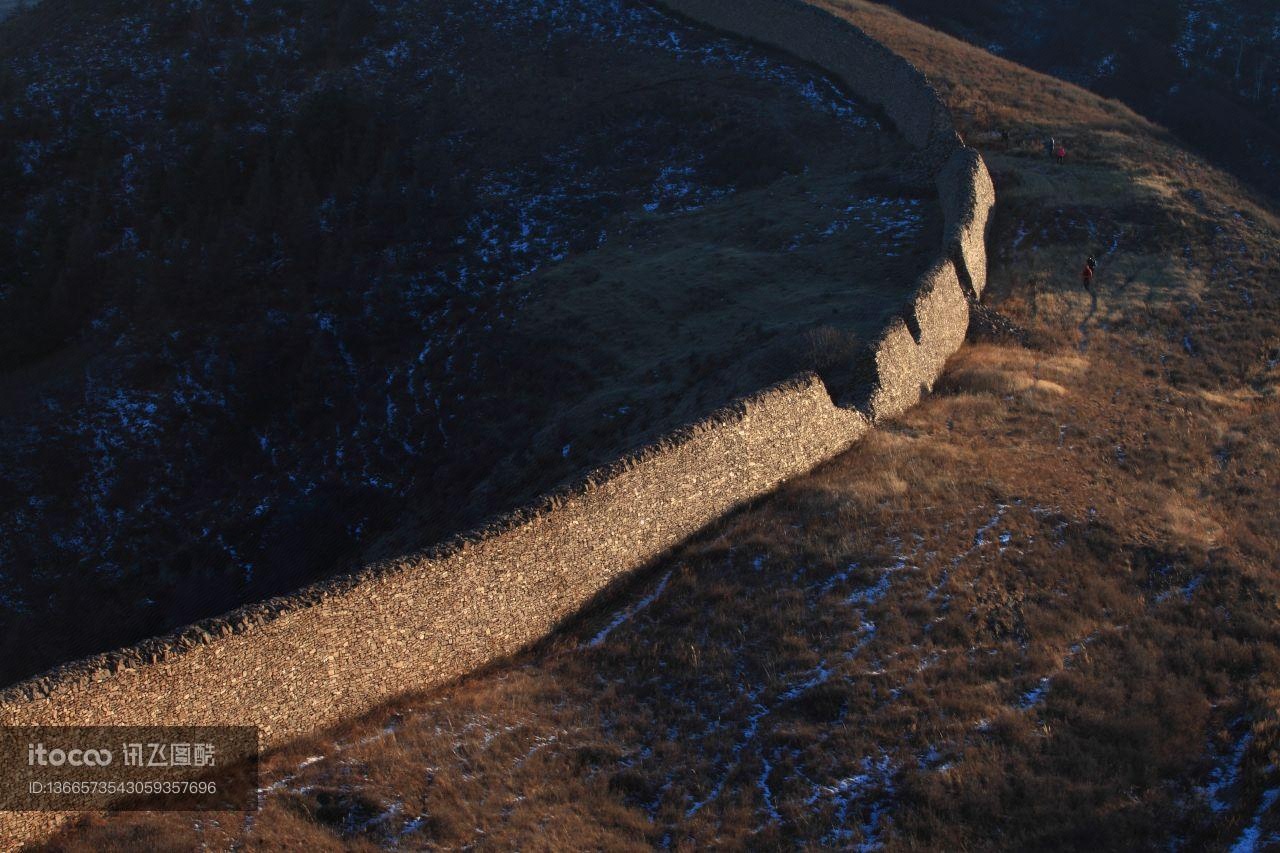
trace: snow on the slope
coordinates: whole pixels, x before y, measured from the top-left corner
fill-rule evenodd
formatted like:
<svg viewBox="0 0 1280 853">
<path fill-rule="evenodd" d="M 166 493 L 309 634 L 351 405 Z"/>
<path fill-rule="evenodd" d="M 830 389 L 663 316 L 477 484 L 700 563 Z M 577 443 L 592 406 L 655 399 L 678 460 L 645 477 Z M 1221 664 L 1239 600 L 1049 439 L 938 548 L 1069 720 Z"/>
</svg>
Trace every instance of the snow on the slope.
<svg viewBox="0 0 1280 853">
<path fill-rule="evenodd" d="M 1232 809 L 1232 803 L 1225 798 L 1225 794 L 1233 788 L 1239 780 L 1242 763 L 1254 736 L 1246 730 L 1235 742 L 1230 752 L 1224 756 L 1214 768 L 1206 785 L 1199 790 L 1206 802 L 1214 813 L 1220 814 Z M 1236 721 L 1237 726 L 1243 725 L 1243 721 Z"/>
<path fill-rule="evenodd" d="M 661 216 L 691 211 L 733 192 L 734 187 L 710 186 L 698 178 L 699 154 L 672 149 L 652 162 L 653 176 L 621 201 L 610 194 L 608 164 L 590 164 L 579 149 L 569 146 L 549 154 L 537 169 L 493 170 L 473 177 L 485 210 L 467 220 L 454 245 L 427 269 L 415 270 L 399 290 L 402 310 L 417 326 L 417 339 L 403 361 L 382 361 L 355 344 L 369 316 L 340 316 L 321 310 L 299 319 L 273 308 L 247 322 L 273 328 L 309 320 L 325 338 L 312 357 L 333 360 L 351 388 L 377 386 L 378 398 L 325 399 L 329 412 L 348 406 L 355 412 L 300 449 L 294 424 L 276 421 L 253 425 L 254 440 L 263 455 L 261 472 L 220 491 L 202 481 L 202 526 L 212 528 L 191 545 L 211 542 L 249 578 L 255 569 L 250 553 L 266 526 L 303 504 L 325 478 L 399 497 L 407 495 L 426 455 L 454 447 L 456 403 L 477 380 L 482 340 L 461 338 L 451 304 L 439 309 L 439 299 L 487 298 L 510 290 L 512 283 L 567 257 L 574 239 L 599 246 L 610 238 L 604 227 L 582 236 L 568 231 L 569 212 L 605 202 Z M 227 342 L 214 335 L 193 349 L 177 332 L 168 350 L 152 353 L 145 330 L 132 327 L 126 312 L 113 306 L 91 320 L 91 331 L 111 352 L 74 393 L 48 401 L 58 415 L 6 442 L 4 466 L 15 479 L 25 478 L 43 448 L 60 447 L 81 478 L 72 494 L 46 494 L 31 488 L 33 503 L 0 509 L 0 541 L 25 541 L 52 564 L 89 565 L 108 575 L 142 562 L 116 530 L 148 526 L 174 542 L 184 540 L 193 473 L 207 469 L 207 437 L 238 431 L 249 414 L 235 385 L 249 366 L 235 362 Z M 41 113 L 58 119 L 73 101 L 90 105 L 103 134 L 122 149 L 104 168 L 110 168 L 111 232 L 120 236 L 101 260 L 143 258 L 137 237 L 149 219 L 141 176 L 180 164 L 192 143 L 164 113 L 174 78 L 189 77 L 218 88 L 225 87 L 231 70 L 178 47 L 143 14 L 112 17 L 80 44 L 48 42 L 7 60 L 17 78 L 29 82 L 0 108 L 0 118 Z M 487 21 L 498 31 L 558 33 L 663 52 L 689 65 L 768 81 L 851 131 L 880 125 L 826 77 L 739 42 L 692 30 L 652 7 L 631 2 L 464 0 L 448 5 L 446 20 Z M 248 138 L 266 132 L 276 118 L 296 114 L 308 93 L 351 79 L 401 100 L 403 72 L 434 85 L 460 84 L 466 44 L 454 44 L 440 26 L 420 27 L 423 11 L 412 4 L 392 2 L 377 7 L 391 38 L 366 39 L 348 65 L 309 74 L 281 74 L 281 83 L 238 93 L 236 120 L 226 131 Z M 294 69 L 303 51 L 297 26 L 236 33 L 235 46 L 265 68 Z M 20 140 L 13 150 L 20 172 L 39 177 L 78 145 L 73 123 L 53 121 L 53 136 Z M 77 195 L 69 178 L 29 202 L 25 221 L 34 222 L 38 210 Z M 501 309 L 475 336 L 515 322 L 519 304 Z M 317 202 L 317 219 L 331 229 L 340 212 L 332 196 Z M 876 216 L 889 239 L 912 224 L 902 215 Z M 24 607 L 22 589 L 0 589 L 0 608 Z M 147 366 L 159 360 L 172 381 L 159 388 Z M 388 246 L 388 261 L 426 250 L 420 246 Z M 141 473 L 133 470 L 140 459 L 157 461 Z M 876 199 L 876 208 L 889 211 L 897 201 Z M 19 242 L 41 236 L 18 229 Z M 249 4 L 236 1 L 234 9 L 247 16 Z M 363 308 L 373 310 L 370 288 Z"/>
<path fill-rule="evenodd" d="M 608 625 L 603 628 L 586 643 L 586 647 L 599 647 L 615 629 L 631 619 L 637 614 L 649 606 L 663 594 L 673 573 L 668 571 L 661 579 L 653 591 L 648 595 L 631 605 L 618 612 Z"/>
<path fill-rule="evenodd" d="M 1280 836 L 1272 835 L 1263 840 L 1262 835 L 1262 822 L 1264 818 L 1276 805 L 1280 798 L 1280 788 L 1273 788 L 1264 792 L 1261 802 L 1250 823 L 1230 849 L 1230 853 L 1253 853 L 1280 844 Z"/>
</svg>

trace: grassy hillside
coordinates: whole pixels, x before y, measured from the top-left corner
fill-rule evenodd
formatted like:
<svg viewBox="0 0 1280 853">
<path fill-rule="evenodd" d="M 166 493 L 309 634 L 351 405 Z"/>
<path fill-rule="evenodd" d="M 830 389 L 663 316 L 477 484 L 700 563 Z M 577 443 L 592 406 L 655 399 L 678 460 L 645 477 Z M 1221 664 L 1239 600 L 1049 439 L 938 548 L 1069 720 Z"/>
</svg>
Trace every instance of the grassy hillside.
<svg viewBox="0 0 1280 853">
<path fill-rule="evenodd" d="M 1077 83 L 1107 97 L 1118 98 L 1142 114 L 1172 129 L 1213 162 L 1244 178 L 1275 198 L 1280 197 L 1280 32 L 1280 7 L 1270 0 L 1150 0 L 1120 4 L 1099 0 L 989 0 L 959 4 L 942 0 L 894 0 L 888 4 L 925 23 L 961 37 L 1002 56 Z"/>
<path fill-rule="evenodd" d="M 135 816 L 88 820 L 56 849 L 260 845 L 302 840 L 315 849 L 429 846 L 504 849 L 880 846 L 884 849 L 1260 849 L 1280 840 L 1280 574 L 1280 221 L 1232 180 L 1171 143 L 1167 134 L 1118 104 L 1006 62 L 859 1 L 836 8 L 920 65 L 941 85 L 971 140 L 983 145 L 999 189 L 987 302 L 1007 323 L 979 322 L 933 396 L 832 463 L 722 522 L 540 649 L 447 690 L 412 698 L 270 757 L 262 812 L 222 821 Z M 1036 142 L 1048 132 L 1070 140 L 1070 162 L 1047 163 Z M 1101 263 L 1092 294 L 1077 277 L 1087 253 Z M 1011 129 L 1009 146 L 990 131 Z"/>
<path fill-rule="evenodd" d="M 829 342 L 866 342 L 903 299 L 939 240 L 937 205 L 901 178 L 914 164 L 895 136 L 813 71 L 690 27 L 635 3 L 369 3 L 359 0 L 186 4 L 147 0 L 47 0 L 0 25 L 0 352 L 0 684 L 71 658 L 107 650 L 467 529 L 645 441 L 825 358 Z"/>
</svg>

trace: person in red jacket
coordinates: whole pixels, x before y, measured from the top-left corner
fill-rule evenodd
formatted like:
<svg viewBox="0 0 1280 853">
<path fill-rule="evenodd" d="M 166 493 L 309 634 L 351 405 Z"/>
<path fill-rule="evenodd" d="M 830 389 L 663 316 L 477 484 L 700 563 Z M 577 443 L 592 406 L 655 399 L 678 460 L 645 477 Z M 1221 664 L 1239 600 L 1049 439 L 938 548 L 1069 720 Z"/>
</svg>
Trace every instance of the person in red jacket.
<svg viewBox="0 0 1280 853">
<path fill-rule="evenodd" d="M 1086 263 L 1081 272 L 1082 282 L 1084 287 L 1087 291 L 1092 292 L 1091 289 L 1092 282 L 1094 275 L 1094 269 L 1092 264 L 1086 262 Z"/>
<path fill-rule="evenodd" d="M 1055 161 L 1060 164 L 1065 161 L 1066 151 L 1063 145 L 1059 144 L 1054 151 Z"/>
</svg>

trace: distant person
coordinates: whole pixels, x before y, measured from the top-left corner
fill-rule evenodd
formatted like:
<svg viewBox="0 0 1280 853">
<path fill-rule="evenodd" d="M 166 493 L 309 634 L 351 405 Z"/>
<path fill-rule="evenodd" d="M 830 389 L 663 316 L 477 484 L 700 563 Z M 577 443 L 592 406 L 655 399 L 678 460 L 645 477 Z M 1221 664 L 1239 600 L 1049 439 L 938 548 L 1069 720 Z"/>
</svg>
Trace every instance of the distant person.
<svg viewBox="0 0 1280 853">
<path fill-rule="evenodd" d="M 1059 143 L 1054 151 L 1054 155 L 1056 163 L 1060 164 L 1064 162 L 1066 155 L 1066 150 L 1064 146 Z"/>
<path fill-rule="evenodd" d="M 1087 257 L 1086 262 L 1087 267 L 1092 271 L 1096 272 L 1097 267 L 1097 263 L 1094 257 L 1090 255 Z"/>
<path fill-rule="evenodd" d="M 1055 139 L 1051 136 L 1045 140 L 1045 148 L 1046 156 L 1051 159 L 1054 157 L 1057 146 Z"/>
<path fill-rule="evenodd" d="M 1092 293 L 1092 284 L 1096 263 L 1090 255 L 1081 271 L 1082 283 L 1087 292 Z"/>
</svg>

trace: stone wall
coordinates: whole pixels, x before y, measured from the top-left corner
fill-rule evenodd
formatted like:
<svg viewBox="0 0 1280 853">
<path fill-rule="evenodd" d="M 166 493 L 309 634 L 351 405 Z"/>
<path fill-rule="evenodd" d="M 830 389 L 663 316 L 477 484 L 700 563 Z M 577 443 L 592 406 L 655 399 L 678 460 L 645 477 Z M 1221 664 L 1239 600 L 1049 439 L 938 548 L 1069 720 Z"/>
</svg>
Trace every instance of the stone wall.
<svg viewBox="0 0 1280 853">
<path fill-rule="evenodd" d="M 694 21 L 755 42 L 775 47 L 824 70 L 860 99 L 880 108 L 913 148 L 930 153 L 933 166 L 938 169 L 961 144 L 949 111 L 927 79 L 913 65 L 847 22 L 800 0 L 660 0 L 662 5 Z"/>
<path fill-rule="evenodd" d="M 543 637 L 617 580 L 650 562 L 723 514 L 847 449 L 880 418 L 896 414 L 918 401 L 963 339 L 968 325 L 968 295 L 979 295 L 985 283 L 985 227 L 995 196 L 979 154 L 963 146 L 938 95 L 915 68 L 851 25 L 795 0 L 667 0 L 672 9 L 702 23 L 775 46 L 826 69 L 858 96 L 881 107 L 935 175 L 945 218 L 945 241 L 901 319 L 892 323 L 873 347 L 877 383 L 867 402 L 868 413 L 836 406 L 820 378 L 806 373 L 735 403 L 486 528 L 437 547 L 232 612 L 139 645 L 66 665 L 0 692 L 0 724 L 257 724 L 269 746 L 359 714 L 405 691 L 432 688 L 516 651 Z M 0 812 L 0 850 L 49 833 L 62 814 Z"/>
<path fill-rule="evenodd" d="M 989 213 L 994 205 L 994 188 L 980 154 L 962 144 L 946 105 L 928 80 L 910 63 L 847 22 L 800 0 L 662 0 L 664 5 L 697 22 L 780 49 L 823 69 L 861 100 L 878 106 L 916 150 L 933 174 L 944 216 L 944 243 L 939 258 L 922 276 L 915 296 L 901 319 L 890 323 L 872 350 L 877 381 L 867 405 L 873 419 L 899 414 L 931 389 L 948 356 L 958 348 L 968 330 L 968 298 L 979 298 L 986 284 L 985 238 Z"/>
<path fill-rule="evenodd" d="M 944 250 L 957 267 L 967 293 L 974 298 L 980 298 L 985 288 L 987 276 L 987 261 L 985 240 L 989 214 L 995 202 L 993 184 L 980 154 L 974 149 L 959 147 L 954 151 L 938 174 L 936 180 L 944 216 Z"/>
</svg>

